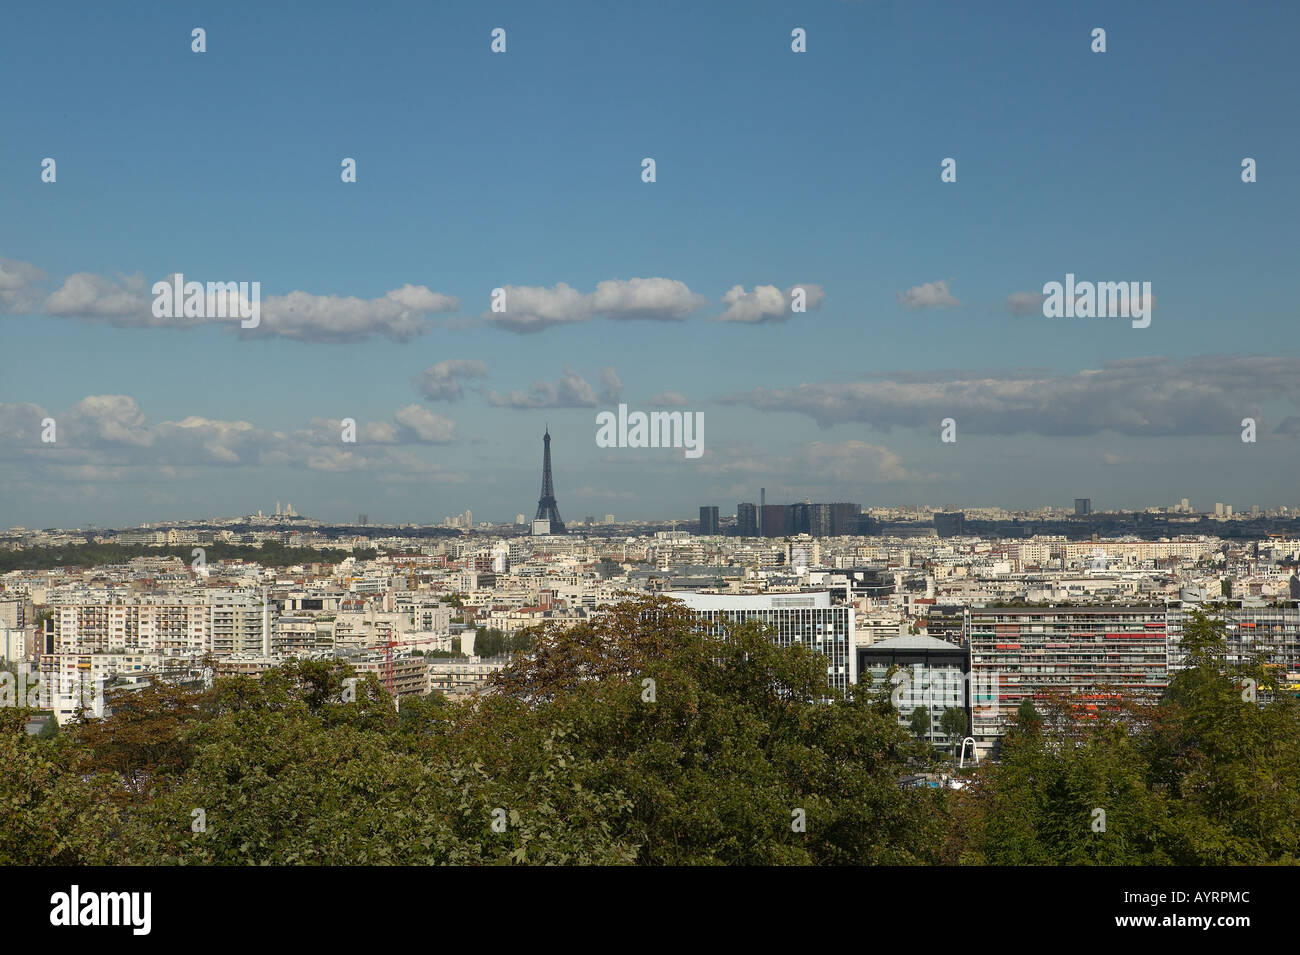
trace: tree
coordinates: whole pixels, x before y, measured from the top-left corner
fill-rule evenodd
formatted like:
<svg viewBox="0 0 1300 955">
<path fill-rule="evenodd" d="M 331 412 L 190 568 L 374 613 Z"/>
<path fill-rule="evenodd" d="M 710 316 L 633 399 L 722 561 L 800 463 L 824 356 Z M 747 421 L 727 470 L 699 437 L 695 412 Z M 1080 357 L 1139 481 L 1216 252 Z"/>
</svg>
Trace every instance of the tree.
<svg viewBox="0 0 1300 955">
<path fill-rule="evenodd" d="M 632 812 L 620 834 L 636 849 L 636 861 L 649 864 L 912 863 L 934 859 L 943 812 L 941 792 L 900 789 L 898 783 L 920 751 L 899 725 L 889 698 L 865 688 L 846 698 L 827 685 L 825 658 L 800 645 L 781 648 L 757 624 L 727 625 L 717 634 L 675 600 L 647 597 L 616 606 L 600 618 L 568 629 L 555 623 L 538 628 L 534 649 L 497 675 L 487 708 L 507 708 L 520 723 L 490 748 L 522 746 L 521 759 L 537 745 L 528 736 L 549 727 L 570 729 L 576 750 L 575 780 L 588 790 L 626 793 Z M 805 819 L 807 832 L 793 831 L 792 820 Z"/>
<path fill-rule="evenodd" d="M 930 715 L 927 707 L 923 705 L 917 705 L 913 710 L 909 719 L 909 725 L 913 734 L 919 738 L 924 738 L 930 729 L 931 723 Z"/>
<path fill-rule="evenodd" d="M 290 662 L 258 677 L 219 678 L 210 690 L 159 686 L 120 699 L 110 717 L 76 726 L 48 741 L 26 735 L 22 710 L 0 713 L 0 802 L 7 809 L 0 833 L 0 863 L 144 864 L 813 863 L 910 863 L 935 861 L 945 826 L 945 795 L 898 787 L 924 747 L 909 739 L 889 701 L 867 688 L 846 697 L 827 685 L 825 658 L 801 646 L 781 648 L 756 624 L 709 632 L 698 618 L 667 597 L 621 603 L 600 619 L 571 628 L 549 624 L 511 640 L 520 649 L 486 694 L 466 704 L 406 697 L 399 713 L 373 673 L 346 690 L 353 671 L 338 661 Z"/>
<path fill-rule="evenodd" d="M 1022 700 L 1017 709 L 1015 721 L 1015 728 L 1026 734 L 1036 734 L 1042 729 L 1043 719 L 1035 707 L 1032 699 L 1027 697 Z"/>
<path fill-rule="evenodd" d="M 943 734 L 959 745 L 966 736 L 968 728 L 968 722 L 966 710 L 962 707 L 956 706 L 945 707 L 940 719 L 940 728 Z"/>
<path fill-rule="evenodd" d="M 1090 711 L 1068 697 L 1044 699 L 1042 714 L 1026 700 L 1003 742 L 1001 762 L 980 766 L 973 786 L 955 795 L 946 861 L 982 864 L 1151 864 L 1208 865 L 1294 863 L 1300 860 L 1300 777 L 1294 770 L 1300 759 L 1300 703 L 1283 685 L 1276 669 L 1255 660 L 1230 662 L 1225 625 L 1212 607 L 1194 611 L 1185 619 L 1180 647 L 1186 662 L 1157 704 L 1136 700 Z"/>
</svg>

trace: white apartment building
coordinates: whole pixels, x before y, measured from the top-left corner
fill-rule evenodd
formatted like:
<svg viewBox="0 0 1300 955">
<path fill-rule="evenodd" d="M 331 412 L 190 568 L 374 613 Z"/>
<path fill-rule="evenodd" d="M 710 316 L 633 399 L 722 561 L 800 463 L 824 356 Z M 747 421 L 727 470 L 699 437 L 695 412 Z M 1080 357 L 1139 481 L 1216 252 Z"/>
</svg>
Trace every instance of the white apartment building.
<svg viewBox="0 0 1300 955">
<path fill-rule="evenodd" d="M 668 594 L 711 623 L 725 620 L 733 622 L 756 621 L 774 628 L 773 638 L 778 645 L 785 646 L 798 642 L 826 656 L 828 682 L 845 691 L 857 680 L 855 610 L 849 605 L 831 605 L 830 592 L 750 595 L 715 594 L 675 591 Z"/>
<path fill-rule="evenodd" d="M 133 601 L 131 602 L 64 605 L 53 608 L 54 652 L 58 654 L 106 651 L 155 653 L 161 655 L 201 655 L 211 648 L 208 608 L 199 603 L 156 603 Z"/>
</svg>

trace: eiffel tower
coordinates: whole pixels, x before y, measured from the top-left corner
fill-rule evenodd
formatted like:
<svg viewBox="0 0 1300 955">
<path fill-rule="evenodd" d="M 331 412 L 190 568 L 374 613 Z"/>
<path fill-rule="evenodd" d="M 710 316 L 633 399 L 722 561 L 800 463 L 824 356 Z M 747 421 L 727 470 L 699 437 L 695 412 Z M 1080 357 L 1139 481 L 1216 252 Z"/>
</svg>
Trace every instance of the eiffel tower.
<svg viewBox="0 0 1300 955">
<path fill-rule="evenodd" d="M 541 495 L 539 499 L 535 520 L 549 520 L 551 534 L 565 534 L 565 526 L 559 514 L 553 488 L 550 444 L 549 425 L 544 435 L 544 451 Z"/>
</svg>

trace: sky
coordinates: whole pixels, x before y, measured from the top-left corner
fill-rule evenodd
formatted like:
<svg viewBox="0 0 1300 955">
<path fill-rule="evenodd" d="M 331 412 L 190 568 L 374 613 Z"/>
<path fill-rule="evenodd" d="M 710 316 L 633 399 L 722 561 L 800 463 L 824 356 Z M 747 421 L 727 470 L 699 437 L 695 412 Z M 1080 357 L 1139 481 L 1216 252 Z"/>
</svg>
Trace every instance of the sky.
<svg viewBox="0 0 1300 955">
<path fill-rule="evenodd" d="M 1032 508 L 1090 496 L 1095 507 L 1300 505 L 1300 354 L 1296 346 L 1297 99 L 1299 7 L 1289 3 L 810 3 L 182 3 L 14 5 L 0 34 L 0 120 L 0 526 L 114 526 L 272 511 L 278 499 L 319 520 L 432 523 L 471 508 L 477 521 L 533 517 L 539 495 L 543 428 L 550 427 L 557 501 L 563 518 L 692 519 L 700 506 L 766 500 Z M 180 272 L 188 282 L 260 282 L 260 325 L 217 317 L 155 318 L 153 284 Z M 1150 282 L 1149 327 L 1121 318 L 1046 317 L 1041 294 L 1071 273 L 1078 282 Z M 703 415 L 703 450 L 598 446 L 596 416 L 618 408 Z"/>
</svg>

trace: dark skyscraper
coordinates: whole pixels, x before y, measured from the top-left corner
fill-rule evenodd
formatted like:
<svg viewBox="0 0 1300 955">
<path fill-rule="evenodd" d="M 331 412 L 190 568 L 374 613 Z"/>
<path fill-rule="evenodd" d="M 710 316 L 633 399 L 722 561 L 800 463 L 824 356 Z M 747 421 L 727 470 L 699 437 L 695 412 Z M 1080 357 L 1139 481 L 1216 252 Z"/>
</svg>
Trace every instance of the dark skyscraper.
<svg viewBox="0 0 1300 955">
<path fill-rule="evenodd" d="M 1075 516 L 1088 516 L 1092 513 L 1091 500 L 1088 498 L 1076 498 L 1074 501 L 1074 510 Z"/>
<path fill-rule="evenodd" d="M 788 518 L 787 533 L 795 534 L 810 533 L 812 512 L 815 506 L 810 502 L 791 504 L 788 510 Z"/>
<path fill-rule="evenodd" d="M 737 535 L 741 537 L 758 537 L 758 509 L 754 503 L 740 503 L 737 507 Z"/>
<path fill-rule="evenodd" d="M 702 536 L 711 536 L 719 534 L 719 508 L 715 506 L 702 506 L 699 511 L 700 515 L 699 528 L 699 534 Z"/>
<path fill-rule="evenodd" d="M 544 451 L 541 494 L 538 504 L 535 520 L 549 520 L 551 534 L 565 534 L 565 526 L 559 514 L 554 493 L 552 474 L 552 469 L 549 428 L 547 427 L 544 437 Z"/>
<path fill-rule="evenodd" d="M 964 512 L 933 512 L 933 523 L 938 537 L 945 537 L 962 536 L 966 534 L 964 516 Z"/>
<path fill-rule="evenodd" d="M 780 537 L 789 534 L 789 523 L 790 507 L 786 505 L 774 504 L 776 505 L 762 505 L 760 510 L 761 536 L 766 537 Z"/>
</svg>

